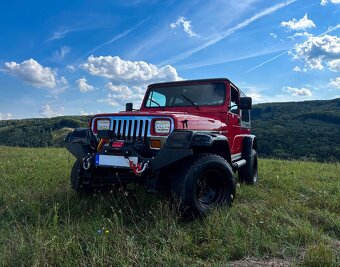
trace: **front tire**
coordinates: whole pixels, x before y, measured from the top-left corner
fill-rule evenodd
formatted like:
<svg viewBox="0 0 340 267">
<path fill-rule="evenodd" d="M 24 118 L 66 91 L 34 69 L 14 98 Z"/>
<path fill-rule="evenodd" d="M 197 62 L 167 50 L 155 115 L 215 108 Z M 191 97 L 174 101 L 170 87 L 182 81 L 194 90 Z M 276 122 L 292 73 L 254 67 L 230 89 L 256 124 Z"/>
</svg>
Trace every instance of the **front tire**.
<svg viewBox="0 0 340 267">
<path fill-rule="evenodd" d="M 179 209 L 184 216 L 198 216 L 207 215 L 211 209 L 227 204 L 231 204 L 235 196 L 236 184 L 232 169 L 229 163 L 223 158 L 214 154 L 199 154 L 194 156 L 191 160 L 182 166 L 180 170 L 176 173 L 172 182 L 172 192 L 174 196 L 179 202 Z"/>
<path fill-rule="evenodd" d="M 256 150 L 252 149 L 251 155 L 246 159 L 246 164 L 239 169 L 238 172 L 239 177 L 240 181 L 252 185 L 256 184 L 258 180 L 258 161 L 257 154 Z"/>
<path fill-rule="evenodd" d="M 85 170 L 83 169 L 82 162 L 78 160 L 76 160 L 72 168 L 71 173 L 71 188 L 76 192 L 80 194 L 84 194 L 92 192 L 91 191 L 91 187 L 83 184 L 83 178 L 84 172 Z"/>
</svg>

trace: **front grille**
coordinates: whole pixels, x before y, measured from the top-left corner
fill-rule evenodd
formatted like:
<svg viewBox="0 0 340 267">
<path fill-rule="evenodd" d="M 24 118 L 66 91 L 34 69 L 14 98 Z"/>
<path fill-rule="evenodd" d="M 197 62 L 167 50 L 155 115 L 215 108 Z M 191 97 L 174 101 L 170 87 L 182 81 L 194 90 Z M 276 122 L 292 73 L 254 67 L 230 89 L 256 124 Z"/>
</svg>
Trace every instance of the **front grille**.
<svg viewBox="0 0 340 267">
<path fill-rule="evenodd" d="M 151 119 L 147 118 L 140 118 L 136 117 L 132 118 L 117 118 L 117 117 L 111 119 L 111 130 L 112 130 L 114 134 L 114 138 L 120 140 L 146 140 L 147 138 L 150 134 L 150 129 Z"/>
<path fill-rule="evenodd" d="M 105 134 L 108 134 L 110 139 L 121 140 L 126 140 L 141 141 L 144 143 L 148 143 L 148 139 L 151 135 L 150 128 L 151 130 L 151 121 L 154 119 L 167 119 L 171 121 L 171 133 L 174 128 L 174 123 L 173 119 L 168 117 L 162 116 L 97 116 L 92 122 L 92 129 L 96 129 L 96 125 L 94 125 L 95 121 L 101 119 L 106 119 L 110 120 L 110 132 Z M 107 137 L 99 137 L 102 138 L 109 138 Z"/>
</svg>

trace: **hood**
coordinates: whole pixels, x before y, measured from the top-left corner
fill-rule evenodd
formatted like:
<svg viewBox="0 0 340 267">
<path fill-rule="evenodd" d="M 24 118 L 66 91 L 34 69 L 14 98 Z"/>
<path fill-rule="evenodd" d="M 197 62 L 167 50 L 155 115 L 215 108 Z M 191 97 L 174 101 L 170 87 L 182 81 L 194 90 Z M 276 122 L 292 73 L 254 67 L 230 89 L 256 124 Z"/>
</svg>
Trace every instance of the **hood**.
<svg viewBox="0 0 340 267">
<path fill-rule="evenodd" d="M 123 112 L 115 113 L 110 113 L 98 114 L 94 116 L 92 120 L 98 118 L 109 118 L 113 119 L 115 117 L 148 117 L 152 119 L 153 117 L 157 118 L 162 117 L 167 118 L 172 118 L 174 122 L 174 130 L 190 130 L 213 131 L 226 131 L 226 123 L 222 123 L 220 119 L 216 117 L 216 113 L 209 112 L 205 112 L 201 114 L 193 114 L 188 112 L 168 111 L 155 111 L 145 112 L 137 111 L 127 112 Z"/>
</svg>

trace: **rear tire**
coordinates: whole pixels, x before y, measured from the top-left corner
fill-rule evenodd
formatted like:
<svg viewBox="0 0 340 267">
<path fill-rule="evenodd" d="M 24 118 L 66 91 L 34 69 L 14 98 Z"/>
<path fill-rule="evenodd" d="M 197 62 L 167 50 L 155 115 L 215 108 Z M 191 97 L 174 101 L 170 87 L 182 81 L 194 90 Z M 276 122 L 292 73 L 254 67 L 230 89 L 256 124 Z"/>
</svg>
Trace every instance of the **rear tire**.
<svg viewBox="0 0 340 267">
<path fill-rule="evenodd" d="M 251 154 L 246 160 L 246 164 L 243 166 L 238 170 L 238 174 L 240 181 L 252 185 L 256 184 L 258 180 L 258 164 L 257 153 L 253 148 Z"/>
<path fill-rule="evenodd" d="M 179 208 L 182 214 L 186 217 L 194 217 L 207 215 L 211 209 L 227 204 L 231 204 L 235 196 L 236 184 L 232 169 L 229 163 L 223 158 L 214 154 L 197 154 L 190 161 L 185 163 L 175 175 L 172 182 L 172 192 L 174 196 L 179 202 Z"/>
<path fill-rule="evenodd" d="M 89 193 L 92 191 L 90 186 L 86 185 L 83 184 L 83 178 L 84 172 L 85 170 L 83 169 L 82 162 L 78 160 L 76 160 L 72 168 L 71 173 L 71 188 L 76 192 L 80 194 L 84 194 Z"/>
</svg>

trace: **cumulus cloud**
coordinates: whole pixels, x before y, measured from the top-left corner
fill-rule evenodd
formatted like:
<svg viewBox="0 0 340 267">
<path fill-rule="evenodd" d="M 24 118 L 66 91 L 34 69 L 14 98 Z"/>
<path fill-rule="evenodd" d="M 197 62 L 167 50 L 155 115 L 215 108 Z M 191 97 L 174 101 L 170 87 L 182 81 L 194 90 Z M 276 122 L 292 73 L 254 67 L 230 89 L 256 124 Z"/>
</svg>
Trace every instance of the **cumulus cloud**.
<svg viewBox="0 0 340 267">
<path fill-rule="evenodd" d="M 309 38 L 313 37 L 313 35 L 307 32 L 296 32 L 292 35 L 287 37 L 290 39 L 295 40 L 297 38 L 304 37 L 308 39 Z"/>
<path fill-rule="evenodd" d="M 325 64 L 333 71 L 337 71 L 339 66 L 340 48 L 340 38 L 336 36 L 326 35 L 321 36 L 310 37 L 307 41 L 295 45 L 294 49 L 295 53 L 294 58 L 304 62 L 307 68 L 313 69 L 317 69 L 322 70 Z"/>
<path fill-rule="evenodd" d="M 59 116 L 63 115 L 61 113 L 64 109 L 64 107 L 60 107 L 60 112 L 55 111 L 53 107 L 47 104 L 43 104 L 41 107 L 41 109 L 39 111 L 39 115 L 42 117 L 49 118 Z"/>
<path fill-rule="evenodd" d="M 182 79 L 178 75 L 176 69 L 169 65 L 159 68 L 156 66 L 143 61 L 129 61 L 123 60 L 117 56 L 102 56 L 96 57 L 92 55 L 88 58 L 86 63 L 82 64 L 82 68 L 89 72 L 92 75 L 104 77 L 117 83 L 142 84 L 163 81 L 169 81 Z"/>
<path fill-rule="evenodd" d="M 308 19 L 308 17 L 306 13 L 305 15 L 302 19 L 298 20 L 294 18 L 293 19 L 289 21 L 285 21 L 281 22 L 281 26 L 287 29 L 287 30 L 291 30 L 296 31 L 305 30 L 309 28 L 315 28 L 316 26 L 312 20 Z"/>
<path fill-rule="evenodd" d="M 293 69 L 294 72 L 302 72 L 301 68 L 297 66 L 296 65 Z"/>
<path fill-rule="evenodd" d="M 298 89 L 300 88 L 291 87 L 289 86 L 285 86 L 287 87 L 283 87 L 283 91 L 286 92 L 291 93 L 293 97 L 294 96 L 300 96 L 298 97 L 305 96 L 312 96 L 312 92 L 308 89 L 304 88 Z"/>
<path fill-rule="evenodd" d="M 13 118 L 12 114 L 10 113 L 1 113 L 0 111 L 0 120 L 8 120 Z"/>
<path fill-rule="evenodd" d="M 328 69 L 331 71 L 336 72 L 340 71 L 340 59 L 334 59 L 336 60 L 332 60 L 328 62 L 327 63 Z"/>
<path fill-rule="evenodd" d="M 54 89 L 57 87 L 62 87 L 67 85 L 67 80 L 63 77 L 58 78 L 56 71 L 48 67 L 44 67 L 38 62 L 31 58 L 31 59 L 24 61 L 20 63 L 12 62 L 6 62 L 4 66 L 4 71 L 12 75 L 33 86 L 38 87 L 44 87 Z"/>
<path fill-rule="evenodd" d="M 107 94 L 105 98 L 98 99 L 97 101 L 101 103 L 106 103 L 112 106 L 117 107 L 127 102 L 133 102 L 136 104 L 140 104 L 144 94 L 145 89 L 148 84 L 156 82 L 181 80 L 175 68 L 169 65 L 160 68 L 152 64 L 142 61 L 130 61 L 124 60 L 117 56 L 102 56 L 96 57 L 92 55 L 87 60 L 81 67 L 92 75 L 103 77 L 111 81 L 104 86 L 111 92 Z"/>
<path fill-rule="evenodd" d="M 331 87 L 338 89 L 340 89 L 340 77 L 336 77 L 335 79 L 331 79 L 329 85 Z"/>
<path fill-rule="evenodd" d="M 119 85 L 115 85 L 111 82 L 110 82 L 106 84 L 105 88 L 111 92 L 107 94 L 105 98 L 102 98 L 98 100 L 98 102 L 105 103 L 115 107 L 124 105 L 127 102 L 132 102 L 136 104 L 136 105 L 140 105 L 144 96 L 145 89 L 141 86 L 133 86 Z"/>
<path fill-rule="evenodd" d="M 192 30 L 191 21 L 188 20 L 184 17 L 182 16 L 178 18 L 177 21 L 170 24 L 171 29 L 175 29 L 179 27 L 182 27 L 184 32 L 190 37 L 195 37 L 199 36 Z"/>
<path fill-rule="evenodd" d="M 329 3 L 336 4 L 340 4 L 340 0 L 321 0 L 321 6 L 324 6 L 328 4 Z"/>
<path fill-rule="evenodd" d="M 82 93 L 85 93 L 93 90 L 95 88 L 92 85 L 88 84 L 87 79 L 83 77 L 84 78 L 81 78 L 77 80 L 76 79 L 76 83 L 79 89 Z"/>
</svg>

